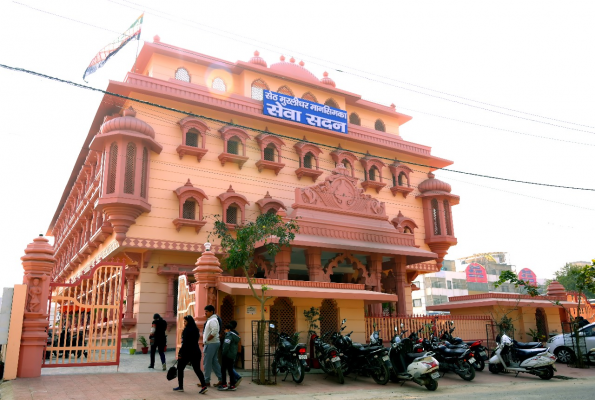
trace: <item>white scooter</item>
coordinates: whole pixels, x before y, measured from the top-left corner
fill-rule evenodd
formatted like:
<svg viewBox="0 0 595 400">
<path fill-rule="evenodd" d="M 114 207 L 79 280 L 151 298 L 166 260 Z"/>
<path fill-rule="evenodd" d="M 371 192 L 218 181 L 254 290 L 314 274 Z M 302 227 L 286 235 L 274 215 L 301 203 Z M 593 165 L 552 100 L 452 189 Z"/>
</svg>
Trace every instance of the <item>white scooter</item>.
<svg viewBox="0 0 595 400">
<path fill-rule="evenodd" d="M 554 371 L 557 371 L 554 365 L 556 358 L 549 350 L 544 348 L 532 349 L 521 349 L 513 347 L 514 341 L 505 334 L 503 334 L 493 356 L 489 359 L 489 368 L 490 372 L 497 374 L 501 372 L 509 371 L 519 373 L 527 373 L 535 375 L 544 380 L 550 380 L 554 375 Z"/>
</svg>

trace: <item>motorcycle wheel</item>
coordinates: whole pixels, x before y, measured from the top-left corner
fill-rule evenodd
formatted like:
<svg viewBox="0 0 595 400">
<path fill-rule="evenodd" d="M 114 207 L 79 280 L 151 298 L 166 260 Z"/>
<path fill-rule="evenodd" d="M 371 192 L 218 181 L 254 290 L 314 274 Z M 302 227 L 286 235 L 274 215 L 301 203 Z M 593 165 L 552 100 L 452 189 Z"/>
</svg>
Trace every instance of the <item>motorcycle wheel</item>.
<svg viewBox="0 0 595 400">
<path fill-rule="evenodd" d="M 544 380 L 550 380 L 554 376 L 554 372 L 552 367 L 546 367 L 543 373 L 539 375 L 539 379 L 540 378 Z"/>
<path fill-rule="evenodd" d="M 343 371 L 340 369 L 339 368 L 336 372 L 337 376 L 338 376 L 338 380 L 340 384 L 344 384 L 345 380 L 343 375 Z"/>
<path fill-rule="evenodd" d="M 294 360 L 294 364 L 291 374 L 292 372 L 292 377 L 294 381 L 295 382 L 299 384 L 303 381 L 305 374 L 300 360 Z"/>
<path fill-rule="evenodd" d="M 395 383 L 399 383 L 400 381 L 397 376 L 397 374 L 393 371 L 391 371 L 390 376 L 390 378 L 391 382 Z"/>
<path fill-rule="evenodd" d="M 372 373 L 372 377 L 376 383 L 382 385 L 386 385 L 390 377 L 390 374 L 387 367 L 381 359 L 378 359 L 378 363 L 377 367 Z"/>
<path fill-rule="evenodd" d="M 472 381 L 475 377 L 475 369 L 469 364 L 470 363 L 464 362 L 461 367 L 463 371 L 457 374 L 464 380 L 468 381 Z"/>
<path fill-rule="evenodd" d="M 489 371 L 494 374 L 498 374 L 504 371 L 501 364 L 489 364 Z"/>
<path fill-rule="evenodd" d="M 434 379 L 430 378 L 428 382 L 425 386 L 429 391 L 435 391 L 438 387 L 438 381 Z"/>
<path fill-rule="evenodd" d="M 485 361 L 481 360 L 477 360 L 473 365 L 474 369 L 477 371 L 483 371 L 485 367 Z"/>
<path fill-rule="evenodd" d="M 278 374 L 277 362 L 275 361 L 273 361 L 271 365 L 271 372 L 273 376 L 277 376 Z"/>
</svg>

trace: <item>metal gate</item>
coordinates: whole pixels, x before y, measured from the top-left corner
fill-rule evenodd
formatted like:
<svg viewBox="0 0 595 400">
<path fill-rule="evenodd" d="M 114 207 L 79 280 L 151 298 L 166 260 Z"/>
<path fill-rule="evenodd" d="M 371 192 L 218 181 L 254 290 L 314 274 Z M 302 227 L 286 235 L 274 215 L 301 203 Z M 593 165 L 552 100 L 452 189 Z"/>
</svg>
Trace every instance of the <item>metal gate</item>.
<svg viewBox="0 0 595 400">
<path fill-rule="evenodd" d="M 177 320 L 176 337 L 176 356 L 181 344 L 181 337 L 184 326 L 183 318 L 189 315 L 194 317 L 195 293 L 195 284 L 189 284 L 187 275 L 179 275 L 178 281 L 177 315 L 176 316 Z"/>
<path fill-rule="evenodd" d="M 87 273 L 81 276 L 76 282 L 68 284 L 60 283 L 50 283 L 51 292 L 48 305 L 49 323 L 47 343 L 43 367 L 95 366 L 102 365 L 118 365 L 120 357 L 122 308 L 123 308 L 123 274 L 125 265 L 120 263 L 107 262 L 98 264 Z"/>
</svg>

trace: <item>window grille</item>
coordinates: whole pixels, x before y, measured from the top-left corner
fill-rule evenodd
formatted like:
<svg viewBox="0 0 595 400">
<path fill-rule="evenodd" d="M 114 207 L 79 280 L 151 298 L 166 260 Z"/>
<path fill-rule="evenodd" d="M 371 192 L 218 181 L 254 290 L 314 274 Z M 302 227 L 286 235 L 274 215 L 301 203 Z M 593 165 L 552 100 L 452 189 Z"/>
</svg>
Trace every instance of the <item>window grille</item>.
<svg viewBox="0 0 595 400">
<path fill-rule="evenodd" d="M 226 217 L 226 223 L 231 224 L 237 225 L 238 215 L 238 208 L 235 206 L 229 206 L 227 210 Z"/>
<path fill-rule="evenodd" d="M 361 120 L 358 114 L 354 113 L 351 113 L 349 117 L 349 123 L 352 124 L 360 126 L 361 124 Z"/>
<path fill-rule="evenodd" d="M 115 142 L 110 145 L 109 165 L 108 176 L 106 191 L 107 194 L 114 193 L 116 184 L 117 165 L 118 151 L 118 146 Z"/>
<path fill-rule="evenodd" d="M 401 172 L 398 177 L 398 185 L 400 186 L 404 186 L 404 182 L 406 181 L 406 177 L 405 173 Z"/>
<path fill-rule="evenodd" d="M 337 102 L 334 99 L 330 98 L 326 100 L 324 104 L 330 107 L 337 108 L 339 108 L 339 106 Z"/>
<path fill-rule="evenodd" d="M 449 203 L 447 199 L 443 201 L 445 216 L 446 233 L 448 236 L 452 236 L 452 232 L 451 225 Z"/>
<path fill-rule="evenodd" d="M 196 202 L 191 199 L 187 199 L 183 204 L 183 211 L 182 215 L 183 219 L 185 219 L 194 220 L 195 218 Z"/>
<path fill-rule="evenodd" d="M 129 194 L 134 194 L 135 165 L 136 157 L 136 145 L 131 142 L 127 144 L 126 155 L 125 174 L 124 189 L 124 193 Z"/>
<path fill-rule="evenodd" d="M 318 102 L 316 98 L 312 93 L 308 92 L 306 92 L 302 97 L 302 99 L 317 103 Z"/>
<path fill-rule="evenodd" d="M 175 73 L 175 79 L 178 80 L 186 82 L 190 82 L 190 76 L 188 71 L 184 68 L 178 68 Z"/>
<path fill-rule="evenodd" d="M 290 96 L 294 96 L 293 92 L 286 86 L 282 86 L 276 91 L 279 93 Z"/>
<path fill-rule="evenodd" d="M 215 78 L 212 83 L 212 88 L 216 90 L 225 92 L 226 90 L 226 85 L 224 81 L 220 78 Z"/>
<path fill-rule="evenodd" d="M 421 299 L 413 299 L 413 307 L 420 307 L 422 306 Z"/>
<path fill-rule="evenodd" d="M 404 228 L 404 233 L 412 234 L 414 232 L 412 232 L 411 228 L 407 227 Z"/>
<path fill-rule="evenodd" d="M 274 208 L 270 208 L 267 212 L 267 214 L 277 214 L 277 210 Z"/>
<path fill-rule="evenodd" d="M 339 329 L 338 320 L 338 313 L 337 306 L 335 300 L 331 299 L 323 299 L 320 309 L 320 329 L 321 334 L 328 332 L 334 332 Z"/>
<path fill-rule="evenodd" d="M 259 79 L 252 83 L 251 90 L 251 98 L 260 101 L 264 100 L 263 99 L 263 90 L 269 90 L 268 84 L 267 86 L 265 82 Z"/>
<path fill-rule="evenodd" d="M 347 159 L 343 159 L 342 162 L 346 169 L 350 170 L 351 172 L 352 167 L 350 163 Z"/>
<path fill-rule="evenodd" d="M 312 169 L 312 162 L 313 156 L 311 153 L 307 153 L 304 157 L 304 168 L 307 168 Z"/>
<path fill-rule="evenodd" d="M 432 199 L 431 205 L 432 207 L 433 227 L 434 231 L 434 235 L 441 235 L 441 231 L 440 224 L 439 216 L 438 203 L 436 199 Z"/>
<path fill-rule="evenodd" d="M 270 317 L 271 321 L 277 322 L 277 331 L 286 333 L 291 336 L 296 330 L 295 325 L 295 310 L 292 303 L 290 299 L 282 297 L 276 299 L 270 309 Z"/>
<path fill-rule="evenodd" d="M 147 193 L 146 189 L 147 185 L 147 179 L 148 157 L 148 151 L 146 147 L 144 147 L 143 152 L 142 162 L 141 181 L 141 197 L 145 198 L 147 197 Z"/>
<path fill-rule="evenodd" d="M 223 300 L 220 310 L 220 317 L 222 321 L 223 327 L 230 323 L 234 318 L 234 313 L 235 307 L 233 298 L 229 295 L 226 295 Z"/>
<path fill-rule="evenodd" d="M 385 132 L 386 130 L 384 122 L 380 119 L 377 119 L 375 123 L 375 130 Z"/>
<path fill-rule="evenodd" d="M 272 145 L 268 145 L 264 150 L 264 160 L 269 161 L 275 162 L 275 147 Z"/>
<path fill-rule="evenodd" d="M 369 180 L 374 181 L 376 180 L 376 172 L 377 172 L 375 167 L 372 167 L 369 172 Z"/>
<path fill-rule="evenodd" d="M 198 133 L 190 131 L 186 133 L 186 140 L 185 145 L 194 147 L 198 147 L 198 137 L 199 137 Z"/>
<path fill-rule="evenodd" d="M 228 153 L 231 154 L 239 155 L 239 142 L 236 140 L 229 140 L 227 146 Z"/>
</svg>

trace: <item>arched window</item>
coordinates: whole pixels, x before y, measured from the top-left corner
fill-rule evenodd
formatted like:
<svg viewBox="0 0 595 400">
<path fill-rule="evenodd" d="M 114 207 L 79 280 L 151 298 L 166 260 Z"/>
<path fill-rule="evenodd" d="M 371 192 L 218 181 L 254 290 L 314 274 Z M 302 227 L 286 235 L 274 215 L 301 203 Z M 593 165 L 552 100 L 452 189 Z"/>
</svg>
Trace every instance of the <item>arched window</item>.
<svg viewBox="0 0 595 400">
<path fill-rule="evenodd" d="M 182 217 L 184 219 L 193 220 L 197 218 L 195 218 L 196 210 L 196 202 L 191 198 L 186 200 L 183 204 Z"/>
<path fill-rule="evenodd" d="M 386 132 L 385 124 L 384 123 L 381 119 L 377 119 L 375 123 L 375 130 L 383 132 Z"/>
<path fill-rule="evenodd" d="M 320 309 L 320 327 L 322 333 L 329 332 L 334 332 L 339 329 L 338 318 L 338 312 L 336 302 L 334 299 L 323 299 Z"/>
<path fill-rule="evenodd" d="M 308 92 L 307 92 L 303 94 L 301 98 L 305 100 L 306 100 L 317 103 L 318 102 L 316 98 L 312 93 Z"/>
<path fill-rule="evenodd" d="M 358 114 L 354 113 L 351 113 L 349 117 L 349 123 L 352 124 L 360 126 L 361 124 L 361 120 Z"/>
<path fill-rule="evenodd" d="M 340 162 L 345 166 L 345 168 L 349 170 L 353 170 L 353 167 L 349 161 L 350 160 L 344 159 Z"/>
<path fill-rule="evenodd" d="M 377 173 L 377 169 L 374 165 L 369 171 L 369 180 L 374 181 L 376 180 Z"/>
<path fill-rule="evenodd" d="M 293 92 L 288 87 L 284 85 L 285 86 L 281 86 L 277 91 L 279 93 L 289 96 L 294 96 Z"/>
<path fill-rule="evenodd" d="M 276 161 L 275 152 L 276 148 L 274 144 L 270 143 L 265 147 L 263 151 L 264 153 L 264 160 L 266 161 L 270 161 L 274 162 Z"/>
<path fill-rule="evenodd" d="M 270 214 L 277 214 L 277 210 L 275 208 L 271 208 L 265 213 Z"/>
<path fill-rule="evenodd" d="M 225 92 L 226 90 L 226 86 L 225 82 L 220 78 L 218 77 L 214 79 L 212 83 L 212 88 L 216 90 Z"/>
<path fill-rule="evenodd" d="M 447 199 L 443 201 L 443 202 L 445 217 L 446 233 L 448 236 L 452 236 L 451 220 L 450 215 L 450 204 Z"/>
<path fill-rule="evenodd" d="M 330 98 L 326 100 L 324 104 L 330 107 L 337 108 L 339 108 L 339 106 L 337 102 L 334 99 Z"/>
<path fill-rule="evenodd" d="M 438 202 L 436 199 L 432 199 L 431 203 L 432 211 L 433 227 L 434 235 L 441 235 L 441 230 L 440 226 L 439 213 Z"/>
<path fill-rule="evenodd" d="M 239 138 L 235 137 L 230 138 L 227 143 L 227 152 L 230 154 L 239 155 L 240 153 L 240 147 L 242 144 Z"/>
<path fill-rule="evenodd" d="M 303 167 L 306 168 L 312 169 L 313 167 L 312 168 L 313 163 L 312 162 L 314 158 L 314 155 L 310 152 L 308 152 L 304 157 L 304 163 Z"/>
<path fill-rule="evenodd" d="M 410 227 L 406 226 L 404 229 L 404 233 L 412 234 L 413 233 Z"/>
<path fill-rule="evenodd" d="M 184 68 L 178 68 L 175 73 L 175 79 L 178 80 L 186 82 L 190 82 L 190 75 L 188 71 Z"/>
<path fill-rule="evenodd" d="M 263 81 L 261 79 L 257 79 L 252 83 L 251 88 L 251 98 L 257 100 L 262 101 L 263 99 L 263 90 L 269 90 L 269 88 L 267 84 Z"/>
<path fill-rule="evenodd" d="M 192 128 L 186 134 L 185 140 L 185 144 L 186 146 L 199 147 L 199 133 L 196 129 Z"/>
<path fill-rule="evenodd" d="M 131 142 L 127 144 L 126 155 L 125 174 L 124 189 L 124 193 L 129 194 L 134 194 L 134 184 L 135 172 L 136 150 L 136 145 Z"/>
<path fill-rule="evenodd" d="M 114 193 L 115 191 L 116 182 L 118 154 L 118 146 L 115 142 L 111 144 L 110 148 L 109 161 L 108 176 L 106 188 L 106 194 Z"/>
<path fill-rule="evenodd" d="M 235 203 L 234 203 L 227 208 L 226 219 L 226 223 L 228 224 L 232 224 L 237 225 L 238 223 L 238 214 L 240 213 L 239 208 Z"/>
<path fill-rule="evenodd" d="M 407 181 L 407 177 L 405 173 L 404 172 L 400 172 L 398 176 L 398 185 L 400 186 L 404 186 L 404 185 Z"/>
<path fill-rule="evenodd" d="M 146 147 L 144 147 L 143 150 L 142 164 L 141 179 L 141 197 L 145 198 L 147 197 L 147 193 L 146 189 L 147 185 L 147 179 L 148 157 L 148 151 Z"/>
<path fill-rule="evenodd" d="M 292 333 L 296 331 L 295 322 L 295 309 L 290 299 L 283 297 L 279 297 L 275 299 L 273 304 L 270 308 L 270 320 L 277 323 L 277 330 L 284 333 L 288 332 L 292 332 Z"/>
</svg>

